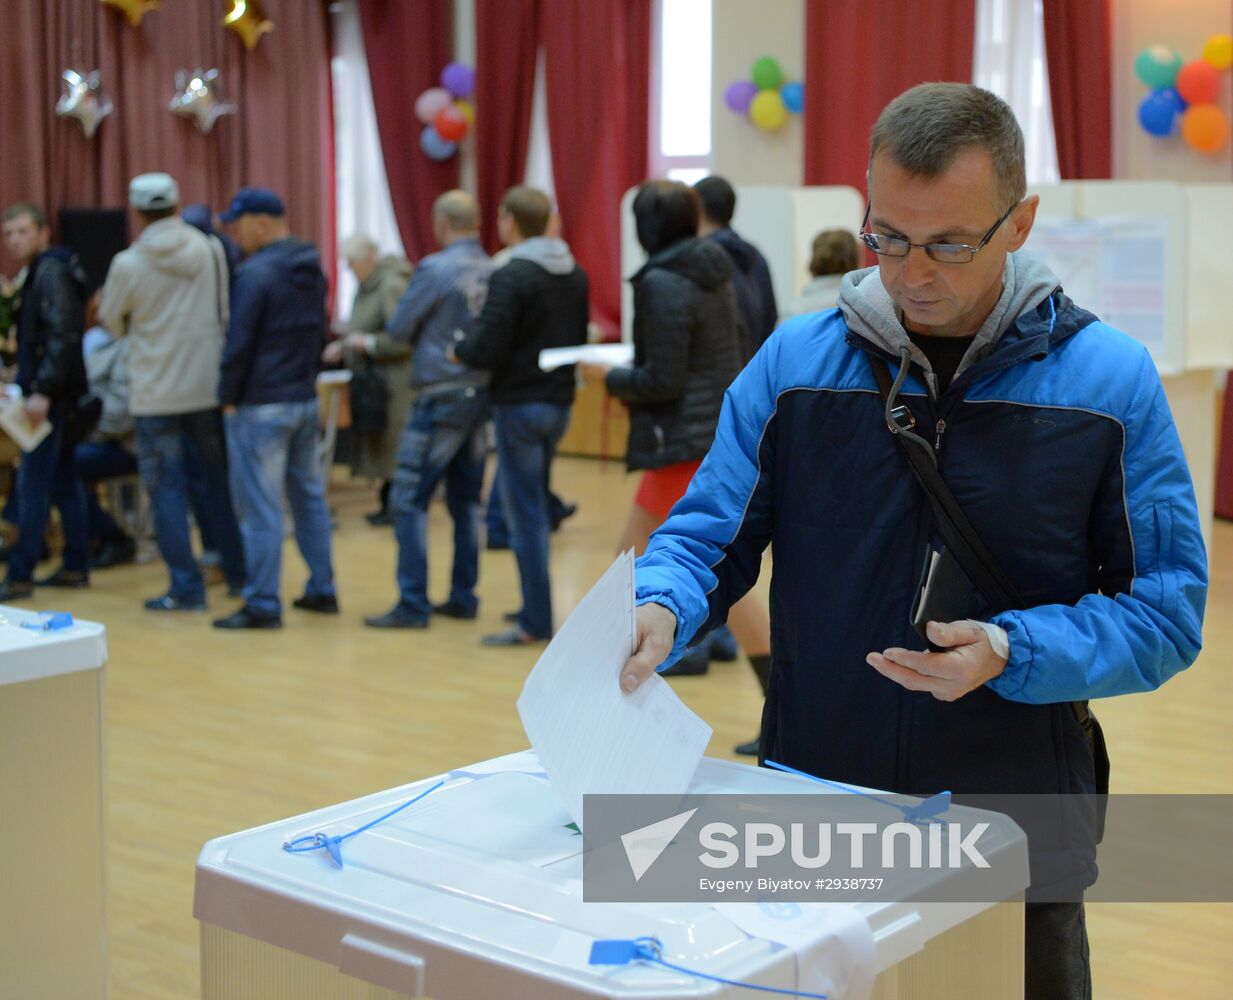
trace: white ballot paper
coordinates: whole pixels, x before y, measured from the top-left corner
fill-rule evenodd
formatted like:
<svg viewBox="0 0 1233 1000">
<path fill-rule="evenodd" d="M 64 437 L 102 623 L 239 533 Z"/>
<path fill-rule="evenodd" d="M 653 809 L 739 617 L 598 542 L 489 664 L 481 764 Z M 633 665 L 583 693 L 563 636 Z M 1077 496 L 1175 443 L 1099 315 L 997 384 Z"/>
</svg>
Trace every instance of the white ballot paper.
<svg viewBox="0 0 1233 1000">
<path fill-rule="evenodd" d="M 7 433 L 24 452 L 29 453 L 36 449 L 51 432 L 53 428 L 49 420 L 44 419 L 37 427 L 33 427 L 25 411 L 20 397 L 10 400 L 0 399 L 0 429 Z"/>
<path fill-rule="evenodd" d="M 684 705 L 666 681 L 654 675 L 630 695 L 621 690 L 619 676 L 635 646 L 633 553 L 629 550 L 619 556 L 582 600 L 557 632 L 528 677 L 517 705 L 526 733 L 550 781 L 576 823 L 582 826 L 584 794 L 681 794 L 687 790 L 711 736 L 712 729 Z"/>
<path fill-rule="evenodd" d="M 569 347 L 551 348 L 541 350 L 538 357 L 539 368 L 546 372 L 565 366 L 583 362 L 619 367 L 632 365 L 634 352 L 632 344 L 622 343 L 604 343 L 602 344 L 587 344 Z"/>
</svg>

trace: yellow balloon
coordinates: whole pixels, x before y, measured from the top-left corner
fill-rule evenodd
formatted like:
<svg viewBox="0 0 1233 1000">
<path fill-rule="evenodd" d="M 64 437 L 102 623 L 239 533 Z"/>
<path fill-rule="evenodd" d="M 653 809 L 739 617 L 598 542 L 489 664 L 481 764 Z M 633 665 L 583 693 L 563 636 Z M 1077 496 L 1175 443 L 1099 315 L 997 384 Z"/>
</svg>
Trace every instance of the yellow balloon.
<svg viewBox="0 0 1233 1000">
<path fill-rule="evenodd" d="M 467 100 L 459 99 L 454 102 L 454 107 L 458 109 L 464 116 L 467 120 L 469 125 L 474 125 L 475 119 L 475 110 L 473 105 Z"/>
<path fill-rule="evenodd" d="M 103 6 L 109 6 L 123 13 L 127 18 L 130 24 L 135 27 L 139 26 L 143 17 L 150 11 L 158 10 L 161 4 L 161 0 L 99 0 Z"/>
<path fill-rule="evenodd" d="M 772 131 L 782 126 L 788 118 L 788 112 L 778 91 L 767 89 L 756 94 L 749 107 L 749 115 L 752 122 L 758 127 L 768 131 Z"/>
<path fill-rule="evenodd" d="M 1210 37 L 1205 44 L 1202 51 L 1202 58 L 1213 67 L 1219 70 L 1227 69 L 1233 65 L 1233 36 L 1226 34 L 1217 34 Z"/>
</svg>

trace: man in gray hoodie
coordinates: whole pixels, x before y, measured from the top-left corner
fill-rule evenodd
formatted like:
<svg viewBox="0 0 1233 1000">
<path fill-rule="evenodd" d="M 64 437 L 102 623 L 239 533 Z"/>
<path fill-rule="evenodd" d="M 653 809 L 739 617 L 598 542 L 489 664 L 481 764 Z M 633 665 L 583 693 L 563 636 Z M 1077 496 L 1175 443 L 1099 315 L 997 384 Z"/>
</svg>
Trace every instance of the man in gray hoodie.
<svg viewBox="0 0 1233 1000">
<path fill-rule="evenodd" d="M 115 335 L 129 337 L 130 410 L 134 418 L 140 471 L 151 502 L 158 547 L 171 575 L 167 593 L 144 602 L 147 609 L 161 611 L 206 609 L 205 583 L 193 552 L 188 523 L 190 466 L 200 472 L 207 494 L 203 515 L 210 517 L 209 533 L 220 554 L 229 588 L 238 592 L 245 580 L 243 548 L 228 485 L 225 437 L 217 391 L 219 365 L 229 308 L 228 273 L 224 250 L 217 239 L 204 235 L 178 217 L 179 189 L 174 179 L 163 172 L 137 175 L 130 184 L 129 200 L 141 221 L 142 231 L 133 245 L 115 256 L 102 291 L 98 321 Z"/>
<path fill-rule="evenodd" d="M 542 349 L 586 343 L 589 308 L 589 282 L 563 240 L 545 235 L 552 207 L 545 193 L 522 185 L 505 192 L 498 214 L 498 229 L 503 242 L 511 249 L 508 262 L 493 274 L 484 308 L 471 334 L 455 345 L 455 356 L 471 367 L 492 372 L 490 388 L 501 473 L 498 481 L 521 581 L 522 606 L 512 627 L 484 638 L 485 646 L 519 646 L 551 637 L 553 624 L 548 566 L 550 521 L 548 485 L 550 464 L 569 420 L 575 386 L 572 366 L 544 373 L 537 362 Z M 438 613 L 453 613 L 448 607 L 438 607 Z"/>
</svg>

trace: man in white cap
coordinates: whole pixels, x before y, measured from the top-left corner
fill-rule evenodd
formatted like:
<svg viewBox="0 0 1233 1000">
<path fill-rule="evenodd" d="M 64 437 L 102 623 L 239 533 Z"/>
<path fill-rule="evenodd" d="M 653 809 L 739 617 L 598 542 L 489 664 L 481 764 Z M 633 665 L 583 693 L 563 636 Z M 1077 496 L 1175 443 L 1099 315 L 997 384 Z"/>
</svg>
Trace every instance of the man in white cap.
<svg viewBox="0 0 1233 1000">
<path fill-rule="evenodd" d="M 228 272 L 224 250 L 216 238 L 207 236 L 178 218 L 179 190 L 173 178 L 164 173 L 145 173 L 132 179 L 128 197 L 141 222 L 141 233 L 133 244 L 114 258 L 102 291 L 99 319 L 115 336 L 129 335 L 130 408 L 135 420 L 140 473 L 151 499 L 158 545 L 171 577 L 168 592 L 145 602 L 147 609 L 161 611 L 198 611 L 206 609 L 205 583 L 193 552 L 188 523 L 190 467 L 198 471 L 207 491 L 204 515 L 211 518 L 210 534 L 219 552 L 229 587 L 238 593 L 244 582 L 243 549 L 228 487 L 225 440 L 217 387 L 229 305 Z"/>
</svg>

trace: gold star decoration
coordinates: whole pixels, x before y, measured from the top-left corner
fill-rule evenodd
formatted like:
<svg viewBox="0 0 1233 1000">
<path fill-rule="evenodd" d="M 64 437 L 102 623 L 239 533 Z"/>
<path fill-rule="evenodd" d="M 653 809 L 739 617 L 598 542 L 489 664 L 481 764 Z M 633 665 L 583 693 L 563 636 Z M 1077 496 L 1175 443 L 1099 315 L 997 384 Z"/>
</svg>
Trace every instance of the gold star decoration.
<svg viewBox="0 0 1233 1000">
<path fill-rule="evenodd" d="M 161 5 L 161 0 L 98 0 L 103 6 L 110 7 L 123 13 L 133 27 L 138 27 L 146 14 L 159 9 Z"/>
<path fill-rule="evenodd" d="M 262 35 L 274 29 L 274 23 L 267 18 L 260 0 L 225 0 L 227 11 L 223 19 L 223 24 L 235 32 L 247 49 L 251 50 L 257 45 Z"/>
</svg>

